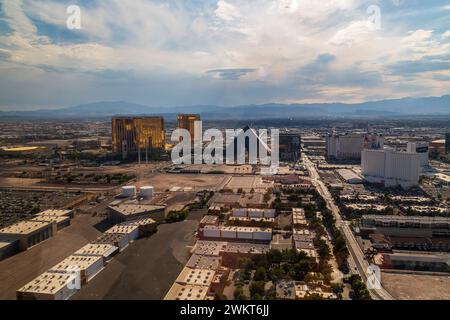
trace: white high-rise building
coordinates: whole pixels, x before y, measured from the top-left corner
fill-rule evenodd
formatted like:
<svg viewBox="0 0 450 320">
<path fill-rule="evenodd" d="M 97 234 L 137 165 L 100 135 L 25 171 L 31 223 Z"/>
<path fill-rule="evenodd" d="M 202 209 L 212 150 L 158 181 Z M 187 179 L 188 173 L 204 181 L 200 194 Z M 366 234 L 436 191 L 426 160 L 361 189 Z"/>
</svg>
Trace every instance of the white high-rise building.
<svg viewBox="0 0 450 320">
<path fill-rule="evenodd" d="M 408 142 L 407 147 L 407 152 L 410 153 L 416 153 L 419 155 L 420 159 L 420 165 L 423 167 L 428 166 L 429 162 L 429 143 L 427 142 Z"/>
<path fill-rule="evenodd" d="M 361 159 L 361 153 L 363 149 L 382 149 L 384 145 L 384 138 L 378 135 L 362 134 L 350 134 L 348 135 L 336 135 L 328 136 L 326 140 L 326 144 L 327 156 L 329 159 L 348 160 L 356 160 Z"/>
<path fill-rule="evenodd" d="M 418 153 L 398 152 L 393 149 L 386 149 L 382 150 L 362 150 L 362 173 L 366 181 L 376 183 L 381 183 L 388 187 L 400 186 L 406 189 L 418 185 L 420 172 L 420 157 Z"/>
</svg>

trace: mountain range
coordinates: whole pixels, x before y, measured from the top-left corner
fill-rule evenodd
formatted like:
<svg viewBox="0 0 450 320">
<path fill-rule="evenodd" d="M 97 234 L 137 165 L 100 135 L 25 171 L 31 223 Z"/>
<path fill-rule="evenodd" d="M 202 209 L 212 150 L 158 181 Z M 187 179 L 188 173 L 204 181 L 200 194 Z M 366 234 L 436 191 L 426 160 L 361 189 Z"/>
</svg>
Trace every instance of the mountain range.
<svg viewBox="0 0 450 320">
<path fill-rule="evenodd" d="M 29 111 L 0 111 L 0 118 L 50 119 L 108 118 L 115 115 L 152 115 L 171 116 L 180 113 L 200 113 L 204 119 L 215 120 L 227 119 L 227 120 L 248 118 L 255 119 L 311 118 L 346 117 L 386 117 L 432 115 L 450 115 L 450 94 L 440 97 L 408 98 L 385 100 L 352 104 L 338 103 L 291 104 L 270 103 L 259 105 L 244 105 L 232 107 L 226 107 L 211 105 L 167 107 L 161 108 L 148 106 L 121 101 L 98 102 L 58 109 L 45 109 Z"/>
</svg>

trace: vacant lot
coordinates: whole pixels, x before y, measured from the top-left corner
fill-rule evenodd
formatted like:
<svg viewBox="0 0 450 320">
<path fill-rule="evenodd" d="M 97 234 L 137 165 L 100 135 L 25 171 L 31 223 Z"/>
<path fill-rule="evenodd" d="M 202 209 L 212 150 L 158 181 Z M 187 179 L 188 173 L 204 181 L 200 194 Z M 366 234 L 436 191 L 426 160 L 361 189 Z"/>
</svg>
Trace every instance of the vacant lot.
<svg viewBox="0 0 450 320">
<path fill-rule="evenodd" d="M 401 300 L 450 300 L 450 276 L 444 276 L 421 275 L 411 274 L 401 274 L 382 272 L 382 280 L 384 288 L 395 298 Z"/>
<path fill-rule="evenodd" d="M 156 191 L 160 192 L 175 187 L 179 187 L 183 188 L 190 187 L 195 191 L 210 190 L 215 190 L 216 188 L 226 177 L 225 175 L 213 175 L 181 174 L 169 174 L 157 173 L 138 181 L 138 186 L 149 185 L 155 187 Z"/>
</svg>

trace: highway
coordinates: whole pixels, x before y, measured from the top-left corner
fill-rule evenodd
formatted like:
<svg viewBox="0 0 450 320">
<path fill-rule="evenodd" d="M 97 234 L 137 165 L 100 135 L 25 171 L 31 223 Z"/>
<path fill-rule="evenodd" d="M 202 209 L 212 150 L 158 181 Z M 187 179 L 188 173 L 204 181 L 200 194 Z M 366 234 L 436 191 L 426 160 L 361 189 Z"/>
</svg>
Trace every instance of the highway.
<svg viewBox="0 0 450 320">
<path fill-rule="evenodd" d="M 327 203 L 327 205 L 332 212 L 335 218 L 337 227 L 343 234 L 346 240 L 347 246 L 350 253 L 349 262 L 352 271 L 356 269 L 363 281 L 367 283 L 368 275 L 368 270 L 369 264 L 364 255 L 356 239 L 347 222 L 342 219 L 339 208 L 335 203 L 331 194 L 321 179 L 314 163 L 305 155 L 303 155 L 304 162 L 309 172 L 312 182 Z M 394 300 L 394 299 L 382 286 L 381 289 L 368 289 L 373 299 L 378 300 Z"/>
</svg>

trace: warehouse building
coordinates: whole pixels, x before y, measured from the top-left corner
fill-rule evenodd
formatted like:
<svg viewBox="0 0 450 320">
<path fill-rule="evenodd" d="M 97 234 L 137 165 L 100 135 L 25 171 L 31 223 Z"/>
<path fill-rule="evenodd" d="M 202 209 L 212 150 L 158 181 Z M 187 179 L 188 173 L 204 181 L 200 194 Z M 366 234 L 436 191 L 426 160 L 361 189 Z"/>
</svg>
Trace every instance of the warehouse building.
<svg viewBox="0 0 450 320">
<path fill-rule="evenodd" d="M 389 236 L 414 237 L 426 237 L 430 238 L 435 237 L 450 237 L 450 218 L 442 217 L 430 217 L 408 216 L 396 216 L 390 215 L 386 216 L 372 215 L 363 215 L 361 221 L 360 230 L 362 234 L 366 234 L 377 233 Z"/>
<path fill-rule="evenodd" d="M 128 242 L 131 242 L 139 238 L 139 226 L 133 225 L 116 225 L 111 228 L 104 233 L 107 234 L 123 234 L 128 236 Z"/>
<path fill-rule="evenodd" d="M 186 266 L 181 272 L 175 281 L 180 284 L 191 285 L 205 286 L 205 287 L 209 288 L 213 279 L 215 274 L 215 270 L 199 269 L 193 269 Z"/>
<path fill-rule="evenodd" d="M 202 236 L 205 238 L 211 238 L 228 240 L 232 241 L 241 240 L 257 241 L 270 242 L 272 239 L 272 229 L 268 228 L 244 227 L 236 227 L 214 226 L 205 226 L 202 230 Z"/>
<path fill-rule="evenodd" d="M 119 248 L 119 251 L 122 252 L 129 244 L 129 236 L 125 234 L 121 234 L 111 233 L 107 234 L 105 233 L 91 243 L 96 244 L 109 244 Z"/>
<path fill-rule="evenodd" d="M 67 300 L 80 289 L 80 285 L 76 275 L 72 274 L 66 274 L 46 272 L 35 279 L 18 290 L 16 294 L 18 300 Z"/>
<path fill-rule="evenodd" d="M 102 257 L 103 259 L 104 264 L 110 260 L 111 260 L 114 255 L 118 252 L 119 248 L 109 244 L 87 244 L 87 245 L 83 247 L 74 253 L 74 256 L 85 256 Z"/>
<path fill-rule="evenodd" d="M 127 226 L 137 226 L 139 229 L 139 237 L 145 237 L 150 235 L 157 231 L 157 227 L 158 225 L 156 221 L 150 218 L 143 218 L 141 219 L 124 222 L 120 225 Z"/>
<path fill-rule="evenodd" d="M 5 240 L 0 240 L 0 261 L 1 261 L 10 257 L 20 252 L 19 241 L 20 240 L 13 240 L 3 239 Z"/>
<path fill-rule="evenodd" d="M 205 300 L 207 296 L 208 292 L 208 288 L 204 286 L 190 285 L 185 285 L 175 282 L 169 291 L 164 298 L 164 300 L 187 300 L 191 301 L 200 300 Z"/>
<path fill-rule="evenodd" d="M 59 217 L 66 216 L 72 219 L 73 217 L 74 219 L 74 211 L 72 210 L 64 210 L 50 209 L 45 211 L 44 211 L 37 214 L 36 216 L 57 216 Z"/>
<path fill-rule="evenodd" d="M 0 240 L 4 239 L 9 240 L 19 240 L 19 250 L 26 250 L 31 247 L 53 236 L 53 227 L 52 223 L 46 222 L 26 221 L 22 221 L 5 228 L 0 229 Z"/>
<path fill-rule="evenodd" d="M 363 181 L 364 180 L 353 171 L 348 169 L 340 169 L 336 171 L 339 175 L 346 183 L 351 184 L 361 184 Z"/>
<path fill-rule="evenodd" d="M 450 254 L 433 253 L 429 253 L 410 251 L 395 251 L 392 253 L 383 253 L 383 259 L 382 268 L 391 269 L 418 270 L 424 271 L 445 272 L 450 272 Z"/>
<path fill-rule="evenodd" d="M 104 265 L 103 257 L 99 256 L 82 256 L 72 255 L 67 258 L 52 268 L 47 272 L 51 273 L 64 274 L 74 274 L 79 276 L 80 281 L 81 285 L 85 284 L 88 282 L 103 269 Z"/>
<path fill-rule="evenodd" d="M 52 224 L 53 232 L 53 234 L 71 225 L 71 221 L 69 216 L 57 216 L 43 215 L 39 215 L 29 220 L 30 221 L 37 222 L 41 222 L 48 223 Z"/>
<path fill-rule="evenodd" d="M 108 206 L 108 219 L 114 223 L 118 223 L 130 221 L 145 218 L 150 218 L 156 221 L 162 221 L 165 219 L 165 215 L 166 207 L 162 206 L 149 205 L 129 204 L 120 204 L 116 206 Z"/>
<path fill-rule="evenodd" d="M 197 254 L 193 254 L 185 266 L 194 269 L 215 270 L 216 270 L 220 267 L 221 263 L 221 258 L 218 256 L 201 255 Z"/>
</svg>

